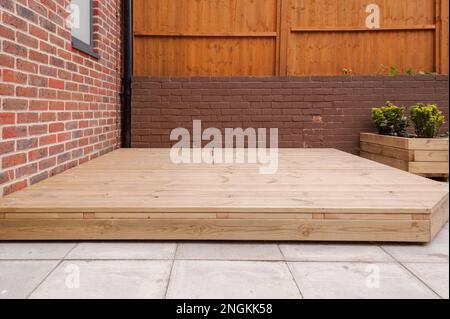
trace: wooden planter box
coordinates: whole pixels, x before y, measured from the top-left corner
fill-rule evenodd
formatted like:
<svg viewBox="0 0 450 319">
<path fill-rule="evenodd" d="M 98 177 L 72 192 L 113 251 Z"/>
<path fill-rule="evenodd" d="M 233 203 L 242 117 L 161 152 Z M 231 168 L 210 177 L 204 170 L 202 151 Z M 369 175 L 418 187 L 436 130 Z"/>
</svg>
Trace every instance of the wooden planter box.
<svg viewBox="0 0 450 319">
<path fill-rule="evenodd" d="M 449 139 L 440 138 L 432 139 L 406 138 L 382 135 L 370 133 L 362 133 L 360 139 L 361 156 L 368 159 L 406 171 L 415 174 L 427 177 L 438 177 L 448 179 L 449 173 Z"/>
</svg>

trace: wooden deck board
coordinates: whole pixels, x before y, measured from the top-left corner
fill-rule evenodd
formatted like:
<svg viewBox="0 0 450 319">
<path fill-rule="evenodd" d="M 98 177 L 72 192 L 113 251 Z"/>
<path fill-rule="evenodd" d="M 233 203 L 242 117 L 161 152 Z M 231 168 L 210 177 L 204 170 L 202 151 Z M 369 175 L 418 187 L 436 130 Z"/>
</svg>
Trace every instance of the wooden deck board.
<svg viewBox="0 0 450 319">
<path fill-rule="evenodd" d="M 246 240 L 317 240 L 340 241 L 392 241 L 429 242 L 448 217 L 448 187 L 444 184 L 413 175 L 375 162 L 332 149 L 282 149 L 279 153 L 279 171 L 272 175 L 261 175 L 257 164 L 174 164 L 170 161 L 168 149 L 122 149 L 106 155 L 0 200 L 0 240 L 115 239 Z"/>
</svg>

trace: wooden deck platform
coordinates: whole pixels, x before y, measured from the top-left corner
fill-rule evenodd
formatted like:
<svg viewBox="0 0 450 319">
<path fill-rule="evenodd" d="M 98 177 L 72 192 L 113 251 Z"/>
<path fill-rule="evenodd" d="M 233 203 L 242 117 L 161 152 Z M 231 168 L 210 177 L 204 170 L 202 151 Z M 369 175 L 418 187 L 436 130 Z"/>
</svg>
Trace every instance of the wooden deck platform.
<svg viewBox="0 0 450 319">
<path fill-rule="evenodd" d="M 278 172 L 273 175 L 261 175 L 255 164 L 202 164 L 176 165 L 171 162 L 168 149 L 121 149 L 0 200 L 0 240 L 256 240 L 323 241 L 373 241 L 430 242 L 448 219 L 448 186 L 333 149 L 292 149 L 280 150 Z"/>
</svg>

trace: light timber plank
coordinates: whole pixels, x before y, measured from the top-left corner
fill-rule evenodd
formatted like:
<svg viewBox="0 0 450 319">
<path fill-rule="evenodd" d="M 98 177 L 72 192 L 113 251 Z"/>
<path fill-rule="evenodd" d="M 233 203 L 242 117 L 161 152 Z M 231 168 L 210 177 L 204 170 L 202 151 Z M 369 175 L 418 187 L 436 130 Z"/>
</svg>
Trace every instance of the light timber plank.
<svg viewBox="0 0 450 319">
<path fill-rule="evenodd" d="M 365 153 L 369 153 L 383 156 L 392 158 L 405 161 L 414 161 L 414 157 L 415 153 L 409 150 L 386 146 L 378 144 L 362 142 L 361 145 L 361 150 L 365 152 Z"/>
<path fill-rule="evenodd" d="M 447 151 L 423 151 L 418 150 L 414 151 L 414 161 L 419 162 L 447 162 L 448 164 L 449 158 L 449 152 Z"/>
<path fill-rule="evenodd" d="M 8 213 L 4 214 L 4 218 L 7 219 L 83 219 L 83 214 L 81 213 L 37 213 L 33 212 L 35 213 Z"/>
<path fill-rule="evenodd" d="M 366 133 L 362 133 L 361 136 L 361 141 L 363 142 L 375 144 L 379 144 L 397 148 L 406 149 L 410 148 L 409 147 L 409 142 L 407 138 L 397 137 L 379 135 L 379 134 Z"/>
<path fill-rule="evenodd" d="M 83 213 L 83 218 L 86 219 L 92 219 L 96 218 L 96 217 L 95 213 Z"/>
<path fill-rule="evenodd" d="M 444 200 L 440 202 L 432 213 L 431 222 L 430 236 L 431 236 L 430 240 L 433 240 L 449 220 L 449 200 L 448 195 Z"/>
<path fill-rule="evenodd" d="M 448 163 L 438 162 L 413 162 L 409 164 L 409 172 L 413 173 L 422 174 L 432 174 L 436 173 L 441 174 L 449 174 L 449 167 Z"/>
<path fill-rule="evenodd" d="M 449 139 L 409 139 L 409 149 L 418 150 L 428 150 L 445 151 L 449 151 Z"/>
<path fill-rule="evenodd" d="M 348 221 L 314 220 L 307 221 L 291 220 L 213 220 L 204 219 L 188 220 L 77 220 L 70 220 L 0 220 L 0 240 L 144 240 L 272 240 L 285 241 L 300 240 L 323 241 L 379 241 L 426 242 L 430 240 L 429 221 Z"/>
<path fill-rule="evenodd" d="M 408 171 L 409 166 L 407 161 L 397 159 L 381 155 L 374 154 L 365 152 L 366 151 L 361 151 L 360 155 L 364 158 L 368 159 L 387 165 L 401 170 Z"/>
<path fill-rule="evenodd" d="M 289 219 L 293 220 L 298 219 L 313 219 L 313 214 L 297 214 L 267 213 L 218 213 L 216 217 L 218 219 Z"/>
<path fill-rule="evenodd" d="M 425 216 L 422 214 L 350 214 L 324 214 L 324 219 L 335 220 L 415 220 L 415 216 Z"/>
<path fill-rule="evenodd" d="M 98 219 L 216 219 L 216 213 L 95 213 L 95 218 Z"/>
</svg>

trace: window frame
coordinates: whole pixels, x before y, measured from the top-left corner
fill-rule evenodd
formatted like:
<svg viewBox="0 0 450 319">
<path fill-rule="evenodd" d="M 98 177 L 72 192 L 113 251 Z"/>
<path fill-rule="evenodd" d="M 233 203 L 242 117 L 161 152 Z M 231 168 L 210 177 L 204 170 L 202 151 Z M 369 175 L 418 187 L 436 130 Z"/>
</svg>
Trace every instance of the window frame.
<svg viewBox="0 0 450 319">
<path fill-rule="evenodd" d="M 77 38 L 71 33 L 71 39 L 72 47 L 76 49 L 97 59 L 99 59 L 99 55 L 94 51 L 94 45 L 93 18 L 93 0 L 89 0 L 89 4 L 90 10 L 89 15 L 91 16 L 89 17 L 90 23 L 90 40 L 91 44 L 90 45 L 82 41 Z"/>
</svg>

